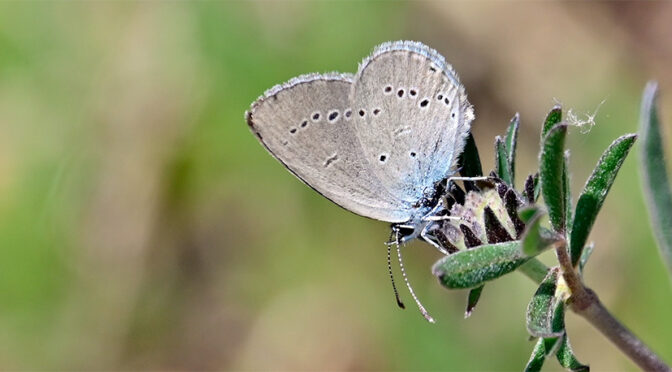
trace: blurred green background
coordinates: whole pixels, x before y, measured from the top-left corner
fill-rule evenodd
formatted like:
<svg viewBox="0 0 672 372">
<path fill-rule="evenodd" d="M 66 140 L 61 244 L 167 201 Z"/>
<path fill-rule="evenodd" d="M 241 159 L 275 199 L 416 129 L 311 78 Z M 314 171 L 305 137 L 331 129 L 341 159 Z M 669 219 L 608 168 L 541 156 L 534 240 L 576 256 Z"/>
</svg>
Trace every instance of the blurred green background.
<svg viewBox="0 0 672 372">
<path fill-rule="evenodd" d="M 262 148 L 244 123 L 243 112 L 266 89 L 301 73 L 333 71 L 355 72 L 359 61 L 379 42 L 400 39 L 419 40 L 439 50 L 458 71 L 477 113 L 473 128 L 486 169 L 492 169 L 493 136 L 502 132 L 515 112 L 522 113 L 517 182 L 536 166 L 539 126 L 545 114 L 557 100 L 578 114 L 592 113 L 603 100 L 595 126 L 587 136 L 575 127 L 570 134 L 574 196 L 578 193 L 604 148 L 617 136 L 637 130 L 640 93 L 649 78 L 660 80 L 662 118 L 672 126 L 672 3 L 630 3 L 370 2 L 233 2 L 41 2 L 0 4 L 0 369 L 66 369 L 371 370 L 521 370 L 534 344 L 527 340 L 523 313 L 536 286 L 516 272 L 486 287 L 480 305 L 469 320 L 463 319 L 466 292 L 450 292 L 439 286 L 428 268 L 439 257 L 433 248 L 416 242 L 406 249 L 407 270 L 421 299 L 439 323 L 432 325 L 423 320 L 402 287 L 408 310 L 400 311 L 395 304 L 384 259 L 388 225 L 345 212 L 300 183 Z M 598 244 L 585 279 L 612 312 L 668 361 L 672 363 L 672 290 L 654 243 L 640 190 L 636 148 L 619 175 L 590 238 Z M 568 315 L 568 328 L 577 356 L 596 370 L 635 370 L 634 366 L 582 319 Z M 557 362 L 549 360 L 546 370 L 560 370 Z"/>
</svg>

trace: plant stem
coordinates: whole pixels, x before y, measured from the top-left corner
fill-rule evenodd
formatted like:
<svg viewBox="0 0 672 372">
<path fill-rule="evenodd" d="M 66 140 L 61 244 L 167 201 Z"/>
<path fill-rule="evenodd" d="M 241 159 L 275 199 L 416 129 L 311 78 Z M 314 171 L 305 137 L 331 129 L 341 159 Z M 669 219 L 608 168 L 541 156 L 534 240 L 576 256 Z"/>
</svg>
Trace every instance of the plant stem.
<svg viewBox="0 0 672 372">
<path fill-rule="evenodd" d="M 541 283 L 546 276 L 549 270 L 547 266 L 534 257 L 526 263 L 519 267 L 518 270 L 526 276 L 538 284 Z"/>
<path fill-rule="evenodd" d="M 558 244 L 556 248 L 556 254 L 562 270 L 563 277 L 571 292 L 571 296 L 568 302 L 573 311 L 584 318 L 596 328 L 636 364 L 645 371 L 663 371 L 672 372 L 671 368 L 664 363 L 659 357 L 610 313 L 600 301 L 597 295 L 590 289 L 585 287 L 571 262 L 567 249 L 566 244 Z"/>
<path fill-rule="evenodd" d="M 596 328 L 642 369 L 646 371 L 672 371 L 661 359 L 638 338 L 615 318 L 611 314 L 603 305 L 595 293 L 591 290 L 586 288 L 587 293 L 592 299 L 590 305 L 586 308 L 575 312 L 583 317 Z"/>
</svg>

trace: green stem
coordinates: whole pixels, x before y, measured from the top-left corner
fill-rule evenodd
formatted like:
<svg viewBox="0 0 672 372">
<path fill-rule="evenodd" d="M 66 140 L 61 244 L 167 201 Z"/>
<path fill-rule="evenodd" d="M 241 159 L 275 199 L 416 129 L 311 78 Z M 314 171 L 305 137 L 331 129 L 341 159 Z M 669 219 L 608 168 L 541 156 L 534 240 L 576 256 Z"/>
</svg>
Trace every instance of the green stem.
<svg viewBox="0 0 672 372">
<path fill-rule="evenodd" d="M 526 276 L 538 284 L 541 283 L 546 276 L 549 270 L 549 268 L 544 264 L 536 258 L 532 258 L 526 263 L 519 267 L 518 270 Z"/>
</svg>

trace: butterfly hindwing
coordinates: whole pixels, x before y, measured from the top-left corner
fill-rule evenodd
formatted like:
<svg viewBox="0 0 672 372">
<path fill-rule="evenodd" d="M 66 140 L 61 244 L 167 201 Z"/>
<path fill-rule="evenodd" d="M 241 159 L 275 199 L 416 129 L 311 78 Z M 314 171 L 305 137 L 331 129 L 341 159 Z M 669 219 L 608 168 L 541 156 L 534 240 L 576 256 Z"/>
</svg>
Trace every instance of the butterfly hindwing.
<svg viewBox="0 0 672 372">
<path fill-rule="evenodd" d="M 321 194 L 344 208 L 361 215 L 380 220 L 392 222 L 403 222 L 409 218 L 400 201 L 388 192 L 361 156 L 362 150 L 358 140 L 351 126 L 354 114 L 351 110 L 349 99 L 352 83 L 352 75 L 334 73 L 330 74 L 312 74 L 300 76 L 271 89 L 253 104 L 246 116 L 249 126 L 269 152 L 299 178 Z"/>
</svg>

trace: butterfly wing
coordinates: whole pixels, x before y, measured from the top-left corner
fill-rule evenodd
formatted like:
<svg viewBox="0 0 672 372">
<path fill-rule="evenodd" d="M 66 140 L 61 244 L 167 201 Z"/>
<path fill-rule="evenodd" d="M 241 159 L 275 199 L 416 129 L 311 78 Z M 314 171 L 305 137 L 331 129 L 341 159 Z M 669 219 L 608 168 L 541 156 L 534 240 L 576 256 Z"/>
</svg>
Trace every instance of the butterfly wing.
<svg viewBox="0 0 672 372">
<path fill-rule="evenodd" d="M 354 129 L 372 170 L 391 194 L 396 195 L 409 204 L 416 205 L 425 196 L 433 191 L 436 183 L 449 175 L 453 171 L 474 117 L 472 107 L 467 100 L 465 91 L 452 68 L 437 51 L 417 42 L 400 41 L 379 45 L 371 55 L 361 63 L 352 88 L 351 99 L 353 103 Z"/>
<path fill-rule="evenodd" d="M 362 158 L 362 149 L 351 125 L 354 115 L 350 109 L 349 96 L 352 85 L 352 75 L 334 73 L 303 75 L 270 89 L 254 103 L 246 114 L 248 125 L 268 151 L 302 181 L 327 198 L 344 208 L 360 215 L 388 222 L 404 222 L 410 218 L 402 202 L 387 191 Z"/>
</svg>

